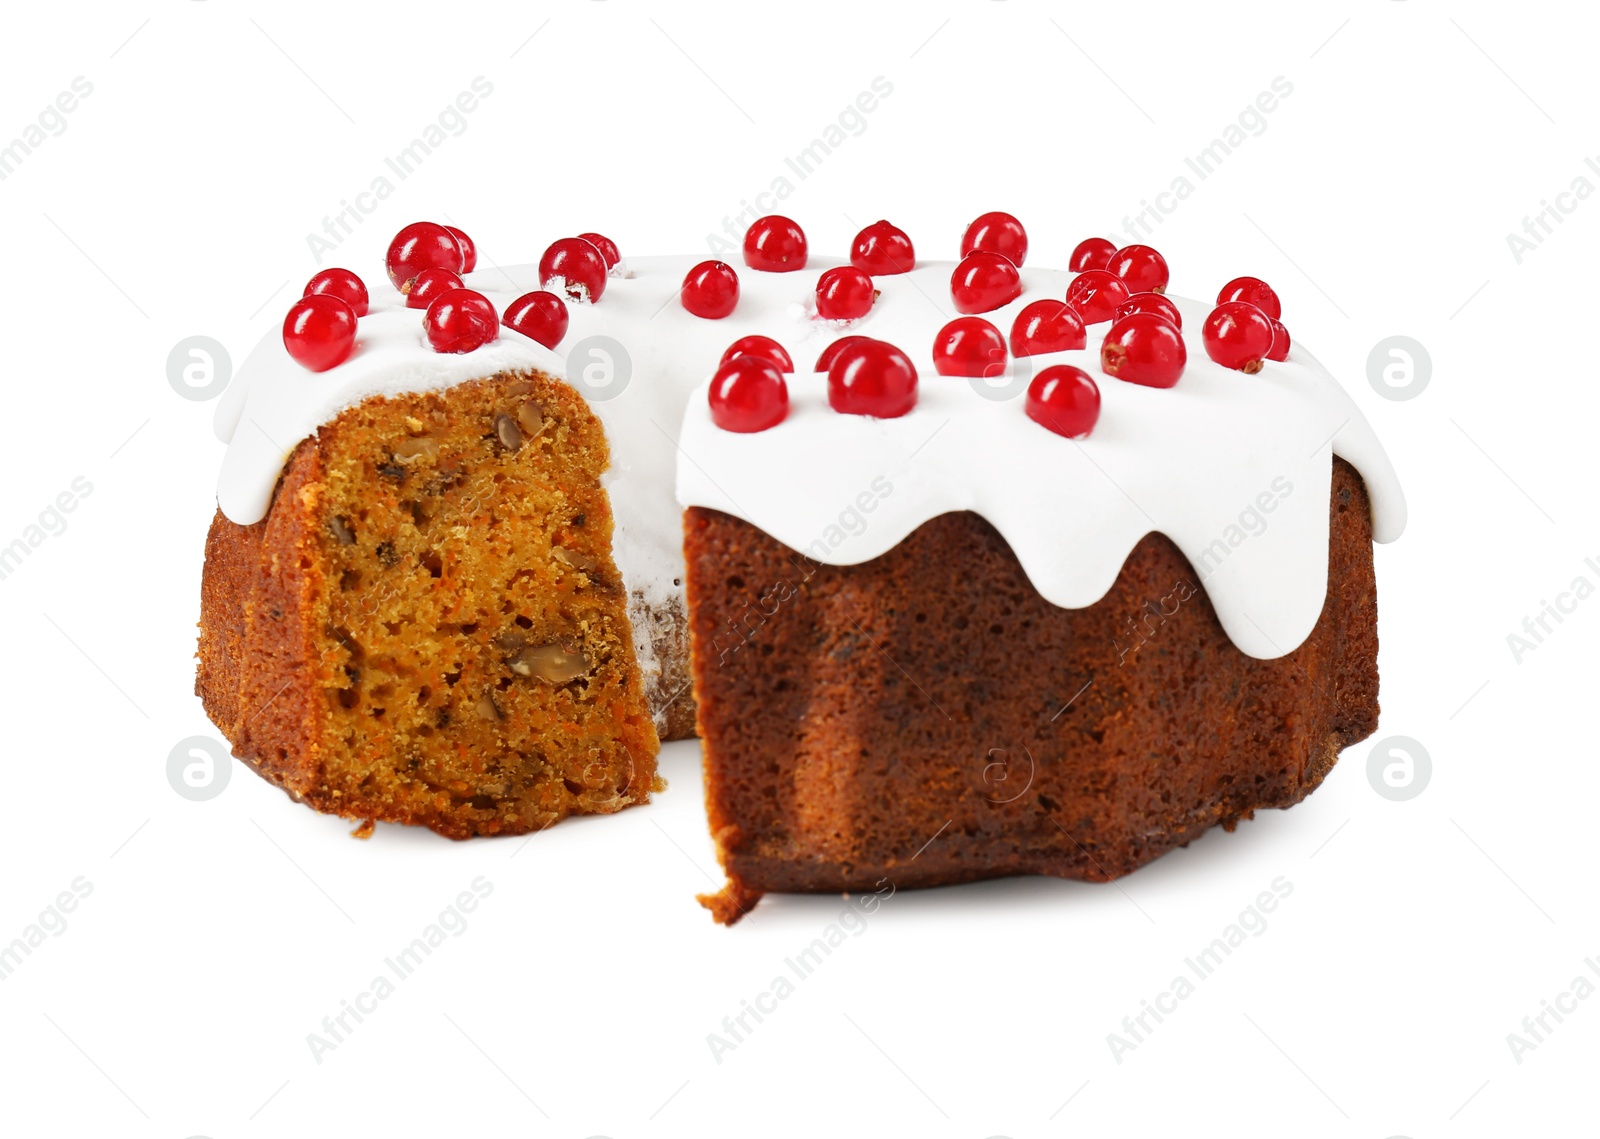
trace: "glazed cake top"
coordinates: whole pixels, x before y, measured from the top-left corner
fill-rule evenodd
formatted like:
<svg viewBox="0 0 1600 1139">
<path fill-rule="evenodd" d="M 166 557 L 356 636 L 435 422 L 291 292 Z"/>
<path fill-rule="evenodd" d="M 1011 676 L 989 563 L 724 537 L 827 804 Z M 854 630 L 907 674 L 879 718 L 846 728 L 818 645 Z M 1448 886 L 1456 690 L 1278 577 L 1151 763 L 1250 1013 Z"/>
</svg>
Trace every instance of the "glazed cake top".
<svg viewBox="0 0 1600 1139">
<path fill-rule="evenodd" d="M 882 554 L 928 518 L 953 510 L 976 510 L 1001 531 L 1044 598 L 1063 606 L 1089 606 L 1109 589 L 1128 554 L 1145 533 L 1160 530 L 1184 550 L 1234 643 L 1251 657 L 1272 658 L 1294 650 L 1314 627 L 1326 590 L 1331 455 L 1348 459 L 1367 481 L 1378 542 L 1399 536 L 1406 506 L 1391 465 L 1356 405 L 1331 376 L 1299 347 L 1253 376 L 1215 365 L 1201 348 L 1199 330 L 1211 306 L 1178 300 L 1189 350 L 1186 370 L 1173 389 L 1146 388 L 1100 374 L 1098 350 L 1108 324 L 1089 326 L 1087 350 L 1023 357 L 994 382 L 938 376 L 930 358 L 935 333 L 955 316 L 949 279 L 955 263 L 922 261 L 909 273 L 873 277 L 879 295 L 867 316 L 846 323 L 818 319 L 813 297 L 819 274 L 846 261 L 812 256 L 804 270 L 774 274 L 735 264 L 741 293 L 734 313 L 719 321 L 696 317 L 678 299 L 685 274 L 701 257 L 630 258 L 612 274 L 598 303 L 569 302 L 570 327 L 555 351 L 505 327 L 494 342 L 462 355 L 434 352 L 423 333 L 423 317 L 377 272 L 362 272 L 372 299 L 349 359 L 324 372 L 307 371 L 292 359 L 275 329 L 249 355 L 216 410 L 215 431 L 229 445 L 218 487 L 219 507 L 236 524 L 264 518 L 283 464 L 296 445 L 342 411 L 372 396 L 441 389 L 503 371 L 531 369 L 565 377 L 589 398 L 612 443 L 612 468 L 606 480 L 616 522 L 615 556 L 625 582 L 648 603 L 682 595 L 682 506 L 708 506 L 741 517 L 818 561 L 850 565 Z M 895 343 L 911 357 L 919 376 L 918 404 L 898 420 L 836 413 L 827 406 L 826 375 L 808 371 L 824 348 L 846 334 Z M 727 345 L 752 333 L 777 339 L 794 359 L 788 418 L 753 435 L 724 431 L 711 422 L 708 384 Z M 1086 439 L 1057 436 L 1022 413 L 1027 375 L 1053 363 L 1074 363 L 1096 379 L 1103 399 L 1099 422 Z M 537 265 L 482 268 L 464 278 L 502 313 L 515 298 L 541 287 Z M 1040 298 L 1062 298 L 1074 273 L 1023 265 L 1021 297 L 983 316 L 1005 333 L 1020 308 Z"/>
<path fill-rule="evenodd" d="M 988 380 L 936 375 L 931 349 L 936 320 L 903 345 L 918 373 L 917 404 L 898 419 L 840 413 L 829 406 L 827 373 L 788 375 L 789 409 L 781 424 L 752 434 L 723 430 L 712 421 L 707 379 L 689 400 L 679 443 L 679 504 L 714 508 L 747 520 L 806 556 L 831 565 L 857 564 L 885 553 L 925 521 L 951 511 L 976 511 L 997 528 L 1042 596 L 1061 607 L 1089 607 L 1111 589 L 1129 553 L 1148 532 L 1163 532 L 1186 554 L 1235 646 L 1252 657 L 1270 659 L 1291 652 L 1309 636 L 1323 608 L 1327 582 L 1332 455 L 1343 457 L 1362 473 L 1371 499 L 1375 540 L 1391 542 L 1404 528 L 1406 508 L 1393 468 L 1364 417 L 1340 385 L 1302 348 L 1250 375 L 1214 364 L 1199 346 L 1199 330 L 1212 306 L 1172 297 L 1182 314 L 1189 353 L 1181 379 L 1170 390 L 1143 386 L 1101 374 L 1099 346 L 1109 324 L 1089 326 L 1087 348 L 1012 359 L 1007 374 Z M 1096 381 L 1102 401 L 1098 421 L 1087 438 L 1064 438 L 1023 414 L 1029 376 L 1055 363 L 1075 365 Z M 1019 309 L 1041 295 L 1060 297 L 1071 274 L 1035 271 L 1043 288 L 983 317 L 1006 330 Z M 940 284 L 931 266 L 923 289 Z"/>
</svg>

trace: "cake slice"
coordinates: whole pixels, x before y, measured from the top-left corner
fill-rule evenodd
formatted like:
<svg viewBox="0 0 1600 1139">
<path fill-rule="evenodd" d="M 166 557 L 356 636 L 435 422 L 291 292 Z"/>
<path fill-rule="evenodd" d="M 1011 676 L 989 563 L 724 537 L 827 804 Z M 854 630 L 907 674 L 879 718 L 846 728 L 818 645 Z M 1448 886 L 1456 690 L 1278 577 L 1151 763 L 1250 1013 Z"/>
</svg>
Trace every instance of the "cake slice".
<svg viewBox="0 0 1600 1139">
<path fill-rule="evenodd" d="M 611 462 L 605 433 L 586 401 L 567 384 L 535 371 L 511 371 L 433 391 L 371 397 L 342 412 L 293 450 L 265 519 L 242 526 L 217 513 L 208 536 L 197 691 L 241 758 L 303 803 L 347 818 L 420 824 L 452 838 L 537 831 L 570 814 L 608 813 L 645 800 L 661 786 L 655 763 L 658 741 L 637 669 L 625 591 L 611 553 L 613 515 L 600 477 Z"/>
</svg>

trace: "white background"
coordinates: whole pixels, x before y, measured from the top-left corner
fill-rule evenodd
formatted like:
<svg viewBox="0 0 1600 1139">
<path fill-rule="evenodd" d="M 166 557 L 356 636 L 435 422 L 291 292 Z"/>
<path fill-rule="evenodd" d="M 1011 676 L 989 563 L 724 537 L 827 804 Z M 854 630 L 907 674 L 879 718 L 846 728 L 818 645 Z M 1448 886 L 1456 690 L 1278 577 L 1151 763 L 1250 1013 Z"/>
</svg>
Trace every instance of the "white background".
<svg viewBox="0 0 1600 1139">
<path fill-rule="evenodd" d="M 643 5 L 619 2 L 495 6 L 180 3 L 11 7 L 0 79 L 0 140 L 19 132 L 78 75 L 94 92 L 0 184 L 5 409 L 0 545 L 12 540 L 81 475 L 94 490 L 0 587 L 5 715 L 0 944 L 18 935 L 79 875 L 94 891 L 0 988 L 0 1129 L 14 1135 L 247 1136 L 488 1132 L 561 1136 L 872 1133 L 966 1136 L 1185 1132 L 1320 1136 L 1553 1134 L 1590 1130 L 1600 999 L 1587 1000 L 1518 1064 L 1505 1039 L 1600 956 L 1594 877 L 1594 698 L 1600 600 L 1586 601 L 1518 664 L 1505 638 L 1600 556 L 1593 506 L 1596 202 L 1586 201 L 1518 265 L 1505 237 L 1581 174 L 1599 142 L 1586 8 L 1409 2 L 1047 6 L 1029 3 Z M 841 251 L 860 223 L 892 217 L 929 257 L 951 257 L 967 219 L 1003 207 L 1026 221 L 1036 263 L 1060 265 L 1081 236 L 1116 232 L 1279 75 L 1294 93 L 1151 237 L 1173 264 L 1173 292 L 1199 296 L 1244 271 L 1275 283 L 1291 330 L 1350 388 L 1394 456 L 1411 503 L 1410 531 L 1378 553 L 1383 723 L 1304 804 L 1201 839 L 1113 886 L 1026 879 L 897 895 L 719 1065 L 705 1041 L 837 915 L 837 897 L 772 897 L 735 930 L 716 928 L 691 896 L 718 882 L 692 742 L 663 753 L 670 790 L 649 807 L 562 825 L 534 839 L 457 842 L 389 826 L 364 844 L 237 766 L 216 799 L 191 803 L 167 783 L 167 753 L 185 736 L 216 735 L 191 692 L 201 558 L 220 455 L 207 404 L 180 399 L 166 381 L 167 352 L 186 335 L 215 336 L 238 363 L 316 268 L 305 239 L 480 74 L 495 91 L 331 259 L 375 278 L 392 231 L 417 218 L 455 221 L 497 262 L 533 261 L 552 238 L 597 228 L 632 253 L 695 251 L 880 75 L 894 92 L 784 204 L 820 251 Z M 494 886 L 468 925 L 319 1065 L 307 1039 L 479 875 Z M 1119 1065 L 1106 1040 L 1279 875 L 1295 888 L 1270 921 Z M 1426 345 L 1434 375 L 1419 398 L 1394 402 L 1368 385 L 1368 351 L 1394 333 Z M 1432 781 L 1406 803 L 1380 797 L 1366 775 L 1374 742 L 1400 734 L 1432 755 Z"/>
</svg>

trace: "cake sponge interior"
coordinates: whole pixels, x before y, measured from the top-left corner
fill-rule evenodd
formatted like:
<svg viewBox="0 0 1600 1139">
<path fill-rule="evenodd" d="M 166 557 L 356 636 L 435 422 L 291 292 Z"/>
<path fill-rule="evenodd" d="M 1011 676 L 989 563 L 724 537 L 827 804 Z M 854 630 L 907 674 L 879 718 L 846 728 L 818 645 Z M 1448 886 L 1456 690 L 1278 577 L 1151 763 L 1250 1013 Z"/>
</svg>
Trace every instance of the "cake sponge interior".
<svg viewBox="0 0 1600 1139">
<path fill-rule="evenodd" d="M 218 627 L 217 643 L 202 641 L 201 694 L 244 758 L 300 799 L 346 817 L 422 824 L 452 837 L 536 830 L 572 813 L 606 813 L 646 799 L 659 786 L 654 759 L 658 745 L 636 665 L 624 586 L 611 556 L 612 516 L 600 479 L 610 460 L 604 431 L 580 395 L 556 379 L 526 373 L 495 376 L 437 392 L 371 398 L 337 416 L 292 455 L 267 520 L 241 528 L 218 515 L 208 547 L 258 532 L 240 567 L 249 580 L 217 582 L 202 625 Z M 226 644 L 229 620 L 242 635 Z"/>
</svg>

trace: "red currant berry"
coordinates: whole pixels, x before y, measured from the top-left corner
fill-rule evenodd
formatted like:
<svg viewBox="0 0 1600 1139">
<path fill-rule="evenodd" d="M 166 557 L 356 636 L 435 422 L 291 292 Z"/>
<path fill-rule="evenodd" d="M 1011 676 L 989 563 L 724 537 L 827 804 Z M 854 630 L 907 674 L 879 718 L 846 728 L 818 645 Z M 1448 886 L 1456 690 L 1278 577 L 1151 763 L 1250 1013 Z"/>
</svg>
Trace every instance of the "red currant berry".
<svg viewBox="0 0 1600 1139">
<path fill-rule="evenodd" d="M 1032 302 L 1019 312 L 1013 324 L 1010 335 L 1011 353 L 1018 357 L 1061 351 L 1083 349 L 1086 344 L 1085 325 L 1076 310 L 1062 301 L 1047 298 Z"/>
<path fill-rule="evenodd" d="M 439 268 L 431 268 L 420 271 L 414 279 L 410 290 L 406 295 L 406 307 L 426 309 L 440 295 L 447 290 L 463 288 L 461 276 L 447 269 Z"/>
<path fill-rule="evenodd" d="M 1135 313 L 1114 323 L 1106 336 L 1101 349 L 1101 369 L 1107 374 L 1126 381 L 1151 387 L 1170 388 L 1177 383 L 1186 365 L 1186 347 L 1180 331 L 1165 317 L 1152 313 Z"/>
<path fill-rule="evenodd" d="M 750 335 L 735 341 L 723 354 L 719 364 L 726 364 L 734 359 L 746 356 L 752 356 L 770 361 L 781 373 L 792 373 L 795 369 L 791 358 L 781 344 L 772 338 L 761 335 Z"/>
<path fill-rule="evenodd" d="M 740 356 L 721 364 L 713 379 L 708 393 L 713 422 L 724 430 L 743 433 L 763 431 L 783 421 L 788 410 L 788 389 L 783 376 L 773 362 L 761 356 Z"/>
<path fill-rule="evenodd" d="M 999 254 L 1019 268 L 1026 258 L 1028 243 L 1025 231 L 1018 219 L 1007 213 L 995 211 L 981 215 L 968 226 L 963 236 L 960 251 L 963 258 L 976 250 Z"/>
<path fill-rule="evenodd" d="M 1087 326 L 1114 319 L 1118 307 L 1129 299 L 1130 291 L 1122 279 L 1109 271 L 1091 269 L 1081 273 L 1070 282 L 1065 298 L 1067 303 L 1076 310 Z"/>
<path fill-rule="evenodd" d="M 499 319 L 492 305 L 481 293 L 462 288 L 444 292 L 429 307 L 424 318 L 424 328 L 430 344 L 435 351 L 441 353 L 467 353 L 497 339 L 499 334 Z"/>
<path fill-rule="evenodd" d="M 1080 242 L 1074 249 L 1069 260 L 1068 269 L 1076 274 L 1092 269 L 1106 269 L 1117 249 L 1113 243 L 1106 239 L 1098 237 L 1091 237 Z"/>
<path fill-rule="evenodd" d="M 863 229 L 856 237 L 852 245 L 851 264 L 875 276 L 905 273 L 915 267 L 915 255 L 911 238 L 902 230 L 883 219 Z"/>
<path fill-rule="evenodd" d="M 1285 361 L 1291 346 L 1290 336 L 1285 326 L 1278 319 L 1269 317 L 1272 326 L 1274 337 L 1272 345 L 1266 358 L 1273 361 Z"/>
<path fill-rule="evenodd" d="M 816 287 L 815 296 L 818 317 L 830 320 L 851 320 L 865 316 L 871 309 L 876 293 L 871 277 L 864 271 L 853 266 L 842 266 L 827 270 L 821 276 Z"/>
<path fill-rule="evenodd" d="M 597 302 L 605 290 L 607 279 L 607 268 L 600 250 L 586 240 L 574 237 L 560 239 L 552 243 L 542 255 L 539 265 L 539 280 L 544 288 L 564 294 L 571 300 Z"/>
<path fill-rule="evenodd" d="M 736 307 L 739 295 L 739 286 L 737 274 L 732 267 L 721 261 L 708 260 L 693 267 L 686 276 L 680 292 L 683 307 L 692 314 L 707 319 L 720 319 L 732 313 Z"/>
<path fill-rule="evenodd" d="M 464 274 L 472 272 L 475 268 L 477 263 L 477 256 L 475 244 L 471 238 L 463 231 L 456 227 L 447 225 L 443 227 L 455 238 L 462 252 L 462 265 L 459 272 Z"/>
<path fill-rule="evenodd" d="M 1203 339 L 1206 351 L 1212 360 L 1226 367 L 1253 374 L 1261 370 L 1264 359 L 1273 348 L 1274 336 L 1271 318 L 1254 305 L 1243 301 L 1231 301 L 1219 305 L 1208 316 L 1203 327 Z"/>
<path fill-rule="evenodd" d="M 389 245 L 385 261 L 387 271 L 392 283 L 403 293 L 407 293 L 414 278 L 424 269 L 438 267 L 461 273 L 464 262 L 461 245 L 447 227 L 429 222 L 417 222 L 407 226 L 398 232 Z"/>
<path fill-rule="evenodd" d="M 757 270 L 773 272 L 788 272 L 804 269 L 807 262 L 807 241 L 804 233 L 798 224 L 788 218 L 777 215 L 770 215 L 759 219 L 748 228 L 744 243 L 744 258 L 747 265 Z"/>
<path fill-rule="evenodd" d="M 303 291 L 304 296 L 323 294 L 336 296 L 348 303 L 358 317 L 367 315 L 369 304 L 369 295 L 364 283 L 354 272 L 341 268 L 332 268 L 319 272 L 310 279 Z"/>
<path fill-rule="evenodd" d="M 1169 280 L 1169 269 L 1164 257 L 1152 247 L 1136 244 L 1117 250 L 1106 267 L 1111 272 L 1122 278 L 1132 293 L 1145 292 L 1164 293 Z"/>
<path fill-rule="evenodd" d="M 1133 294 L 1115 310 L 1115 318 L 1119 319 L 1137 312 L 1151 312 L 1165 317 L 1170 320 L 1181 330 L 1182 326 L 1181 314 L 1176 305 L 1163 295 L 1155 292 L 1138 292 Z"/>
<path fill-rule="evenodd" d="M 1218 293 L 1217 305 L 1235 301 L 1241 301 L 1254 305 L 1272 319 L 1281 319 L 1282 314 L 1280 301 L 1276 293 L 1266 282 L 1254 277 L 1239 277 L 1228 282 Z"/>
<path fill-rule="evenodd" d="M 1004 373 L 1007 361 L 1006 343 L 997 327 L 976 315 L 951 320 L 935 335 L 932 358 L 938 375 L 991 378 Z"/>
<path fill-rule="evenodd" d="M 528 293 L 513 301 L 506 309 L 502 317 L 502 324 L 553 350 L 565 336 L 569 322 L 568 308 L 560 297 L 551 292 L 540 290 Z"/>
<path fill-rule="evenodd" d="M 909 358 L 895 346 L 878 340 L 862 338 L 860 342 L 841 350 L 831 362 L 828 371 L 828 402 L 835 411 L 884 418 L 894 418 L 905 415 L 915 406 L 917 398 L 917 374 Z"/>
<path fill-rule="evenodd" d="M 867 342 L 872 338 L 856 335 L 841 338 L 833 342 L 822 352 L 813 368 L 813 372 L 825 372 L 829 370 L 834 360 L 844 351 L 858 344 Z"/>
<path fill-rule="evenodd" d="M 1014 263 L 999 253 L 979 250 L 965 255 L 952 274 L 951 287 L 955 308 L 963 314 L 979 314 L 999 308 L 1020 296 L 1022 291 L 1020 276 Z"/>
<path fill-rule="evenodd" d="M 349 302 L 329 293 L 305 295 L 292 305 L 283 323 L 283 338 L 285 346 L 291 357 L 304 367 L 315 372 L 324 371 L 344 361 L 353 348 L 357 326 L 357 315 Z"/>
<path fill-rule="evenodd" d="M 1097 384 L 1083 369 L 1069 365 L 1054 365 L 1041 370 L 1030 382 L 1026 398 L 1025 411 L 1029 418 L 1058 434 L 1070 438 L 1083 438 L 1090 434 L 1098 419 L 1101 399 Z"/>
<path fill-rule="evenodd" d="M 621 260 L 620 253 L 615 242 L 601 234 L 592 232 L 578 234 L 580 239 L 588 241 L 597 248 L 601 254 L 608 271 L 614 268 Z"/>
</svg>

